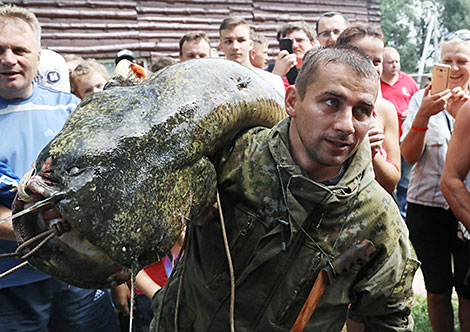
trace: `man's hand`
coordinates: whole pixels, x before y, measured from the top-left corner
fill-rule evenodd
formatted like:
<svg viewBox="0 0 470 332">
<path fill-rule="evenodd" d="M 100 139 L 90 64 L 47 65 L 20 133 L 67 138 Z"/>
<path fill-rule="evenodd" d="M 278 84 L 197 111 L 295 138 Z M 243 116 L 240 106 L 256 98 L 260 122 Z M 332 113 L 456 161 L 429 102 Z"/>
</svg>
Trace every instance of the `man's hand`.
<svg viewBox="0 0 470 332">
<path fill-rule="evenodd" d="M 12 221 L 10 220 L 11 221 L 5 222 L 0 224 L 0 240 L 16 241 L 12 225 Z M 12 211 L 4 206 L 0 205 L 0 220 L 2 220 L 12 215 Z"/>
<path fill-rule="evenodd" d="M 131 292 L 127 285 L 127 283 L 123 283 L 123 284 L 111 288 L 111 294 L 112 300 L 117 310 L 121 312 L 124 316 L 129 316 L 130 312 L 130 308 L 129 310 L 131 297 Z"/>
<path fill-rule="evenodd" d="M 286 75 L 289 70 L 293 67 L 297 65 L 297 58 L 295 54 L 289 54 L 287 50 L 283 50 L 281 51 L 280 51 L 276 59 L 274 67 L 272 73 L 278 75 L 282 77 Z"/>
<path fill-rule="evenodd" d="M 423 128 L 427 127 L 428 122 L 430 117 L 437 114 L 443 110 L 447 107 L 447 103 L 453 94 L 451 90 L 447 89 L 433 95 L 430 95 L 431 85 L 425 88 L 424 96 L 422 102 L 415 119 L 413 123 L 416 127 Z"/>
<path fill-rule="evenodd" d="M 469 98 L 465 92 L 461 87 L 457 87 L 451 90 L 452 94 L 448 101 L 447 107 L 447 111 L 455 118 L 456 118 L 457 114 L 462 107 L 469 99 Z"/>
<path fill-rule="evenodd" d="M 369 140 L 370 143 L 372 156 L 375 156 L 380 150 L 384 141 L 384 134 L 383 130 L 379 127 L 375 121 L 372 121 L 368 132 Z"/>
</svg>

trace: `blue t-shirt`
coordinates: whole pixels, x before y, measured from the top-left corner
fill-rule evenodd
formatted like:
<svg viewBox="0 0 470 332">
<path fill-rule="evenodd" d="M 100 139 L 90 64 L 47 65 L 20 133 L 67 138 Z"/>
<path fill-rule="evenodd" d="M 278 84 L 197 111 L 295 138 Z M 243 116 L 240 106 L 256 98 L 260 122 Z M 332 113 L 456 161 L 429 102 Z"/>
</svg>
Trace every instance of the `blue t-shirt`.
<svg viewBox="0 0 470 332">
<path fill-rule="evenodd" d="M 61 92 L 38 85 L 34 83 L 33 94 L 25 99 L 5 99 L 0 97 L 0 162 L 4 163 L 20 178 L 28 171 L 40 152 L 59 131 L 70 113 L 81 100 L 70 93 Z M 27 284 L 48 278 L 49 276 L 34 270 L 29 265 L 5 277 L 0 280 L 0 288 Z M 0 273 L 8 270 L 22 262 L 15 259 L 0 259 Z M 16 242 L 8 241 L 0 241 L 0 253 L 14 252 L 17 246 Z"/>
</svg>

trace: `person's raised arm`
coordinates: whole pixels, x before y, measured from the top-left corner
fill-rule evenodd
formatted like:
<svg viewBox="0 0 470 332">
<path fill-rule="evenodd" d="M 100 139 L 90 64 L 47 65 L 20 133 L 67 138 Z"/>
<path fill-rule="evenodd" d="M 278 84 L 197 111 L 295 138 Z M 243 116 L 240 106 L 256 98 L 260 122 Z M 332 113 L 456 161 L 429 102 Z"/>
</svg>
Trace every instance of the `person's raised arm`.
<svg viewBox="0 0 470 332">
<path fill-rule="evenodd" d="M 373 126 L 369 132 L 369 138 L 371 139 L 372 159 L 376 180 L 387 192 L 392 193 L 396 187 L 400 178 L 400 152 L 398 136 L 398 120 L 394 106 L 389 102 L 383 99 L 377 106 L 377 111 L 383 122 L 384 129 L 375 131 Z M 388 155 L 384 156 L 374 150 L 374 142 L 372 142 L 374 131 L 382 137 L 381 144 L 387 153 Z"/>
<path fill-rule="evenodd" d="M 425 138 L 430 117 L 439 113 L 446 107 L 446 102 L 452 95 L 451 91 L 448 89 L 430 96 L 431 84 L 425 89 L 423 98 L 415 117 L 412 121 L 411 129 L 408 132 L 401 143 L 401 153 L 408 164 L 416 163 L 422 156 L 425 146 Z"/>
<path fill-rule="evenodd" d="M 443 193 L 453 212 L 456 216 L 465 226 L 470 231 L 470 194 L 464 185 L 464 180 L 470 169 L 470 153 L 468 153 L 468 146 L 470 146 L 470 136 L 467 129 L 470 128 L 470 102 L 467 102 L 458 113 L 454 129 L 449 145 L 441 179 L 441 188 Z"/>
<path fill-rule="evenodd" d="M 161 286 L 156 283 L 146 272 L 143 268 L 137 275 L 136 278 L 136 285 L 147 297 L 151 299 L 156 292 L 161 289 Z"/>
</svg>

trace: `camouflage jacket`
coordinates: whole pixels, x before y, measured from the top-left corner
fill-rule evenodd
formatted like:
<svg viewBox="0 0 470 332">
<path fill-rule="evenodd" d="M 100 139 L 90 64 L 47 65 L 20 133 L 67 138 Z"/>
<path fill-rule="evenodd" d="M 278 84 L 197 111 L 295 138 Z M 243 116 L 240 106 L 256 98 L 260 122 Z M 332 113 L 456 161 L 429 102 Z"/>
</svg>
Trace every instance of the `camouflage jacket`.
<svg viewBox="0 0 470 332">
<path fill-rule="evenodd" d="M 370 149 L 366 139 L 352 158 L 346 171 L 337 185 L 327 186 L 310 180 L 302 169 L 294 163 L 289 152 L 288 133 L 290 118 L 286 119 L 272 129 L 254 128 L 240 135 L 231 149 L 216 163 L 223 211 L 235 273 L 235 327 L 237 331 L 290 331 L 306 299 L 321 268 L 348 248 L 364 239 L 372 240 L 377 249 L 369 262 L 353 268 L 340 276 L 326 290 L 304 331 L 342 331 L 349 303 L 351 303 L 350 316 L 365 323 L 365 331 L 412 331 L 413 322 L 410 315 L 412 300 L 412 280 L 418 263 L 410 257 L 407 230 L 391 197 L 375 182 L 370 160 Z M 214 220 L 202 226 L 191 226 L 188 233 L 188 247 L 182 264 L 178 265 L 168 283 L 154 298 L 154 313 L 156 318 L 152 325 L 158 331 L 174 331 L 175 310 L 177 306 L 178 331 L 229 331 L 230 278 L 219 220 Z"/>
</svg>

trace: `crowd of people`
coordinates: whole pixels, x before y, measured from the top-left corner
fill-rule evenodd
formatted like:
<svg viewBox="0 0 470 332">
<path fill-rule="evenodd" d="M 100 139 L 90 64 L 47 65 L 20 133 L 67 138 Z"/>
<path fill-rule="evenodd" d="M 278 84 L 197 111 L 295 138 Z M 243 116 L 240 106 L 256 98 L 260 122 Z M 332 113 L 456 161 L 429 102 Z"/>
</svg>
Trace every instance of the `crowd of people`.
<svg viewBox="0 0 470 332">
<path fill-rule="evenodd" d="M 409 245 L 411 241 L 424 275 L 430 324 L 435 332 L 453 331 L 454 321 L 451 298 L 454 289 L 458 297 L 458 319 L 462 332 L 470 332 L 470 197 L 467 178 L 470 168 L 470 155 L 464 148 L 470 139 L 466 134 L 470 121 L 470 31 L 462 30 L 445 34 L 442 41 L 441 62 L 450 66 L 449 88 L 431 95 L 431 84 L 420 90 L 414 80 L 400 69 L 400 56 L 396 49 L 387 46 L 380 29 L 364 24 L 351 24 L 346 16 L 337 12 L 328 12 L 320 16 L 314 29 L 304 22 L 292 22 L 279 27 L 277 39 L 290 39 L 291 49 L 280 49 L 273 63 L 268 63 L 268 40 L 239 17 L 228 17 L 220 24 L 218 48 L 226 58 L 250 69 L 285 100 L 286 118 L 272 128 L 254 128 L 240 134 L 230 147 L 222 151 L 213 166 L 217 169 L 221 202 L 217 207 L 225 217 L 234 261 L 233 267 L 227 262 L 218 217 L 199 226 L 189 223 L 169 255 L 139 272 L 136 278 L 136 318 L 133 322 L 134 331 L 226 331 L 236 326 L 239 331 L 283 331 L 292 327 L 322 267 L 330 264 L 348 248 L 368 238 L 377 249 L 368 262 L 363 262 L 335 278 L 322 297 L 306 327 L 306 331 L 341 331 L 347 320 L 347 331 L 412 331 L 412 279 L 419 264 L 412 256 Z M 0 219 L 10 216 L 15 184 L 28 170 L 40 151 L 57 133 L 80 100 L 103 89 L 110 76 L 98 61 L 41 49 L 41 29 L 37 18 L 25 8 L 4 5 L 0 10 Z M 128 331 L 131 286 L 126 282 L 110 290 L 86 290 L 71 286 L 27 266 L 0 280 L 0 331 Z M 193 31 L 182 36 L 179 45 L 179 62 L 219 56 L 204 31 Z M 0 253 L 14 252 L 17 246 L 11 222 L 0 223 Z M 161 57 L 148 70 L 155 72 L 176 62 L 173 58 Z M 122 59 L 138 62 L 133 50 L 122 50 L 115 57 L 116 66 Z M 0 259 L 0 272 L 7 271 L 19 263 L 15 258 Z M 229 304 L 233 289 L 236 293 L 235 308 Z M 184 236 L 190 245 L 183 247 Z M 236 281 L 231 291 L 232 276 Z"/>
</svg>

